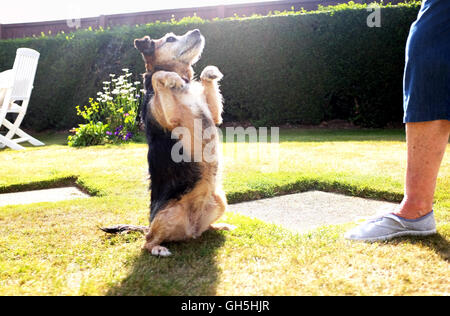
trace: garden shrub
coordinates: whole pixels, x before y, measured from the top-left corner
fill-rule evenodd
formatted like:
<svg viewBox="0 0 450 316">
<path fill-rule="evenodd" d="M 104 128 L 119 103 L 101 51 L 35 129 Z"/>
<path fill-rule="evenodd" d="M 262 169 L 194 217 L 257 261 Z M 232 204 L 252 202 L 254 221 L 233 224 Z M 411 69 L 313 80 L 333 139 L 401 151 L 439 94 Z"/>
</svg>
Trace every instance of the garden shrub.
<svg viewBox="0 0 450 316">
<path fill-rule="evenodd" d="M 195 68 L 198 74 L 207 64 L 217 65 L 225 76 L 221 85 L 225 101 L 224 121 L 250 121 L 256 124 L 319 124 L 322 120 L 345 119 L 362 126 L 381 127 L 391 122 L 402 122 L 402 79 L 404 63 L 404 50 L 409 29 L 418 14 L 419 1 L 396 6 L 386 5 L 381 8 L 381 27 L 369 28 L 366 21 L 369 13 L 364 5 L 354 3 L 323 8 L 314 12 L 286 12 L 272 14 L 266 17 L 231 18 L 206 21 L 196 17 L 163 23 L 158 22 L 134 27 L 125 26 L 104 30 L 81 30 L 74 33 L 43 37 L 0 41 L 0 71 L 12 67 L 16 48 L 29 47 L 38 50 L 41 55 L 29 112 L 24 123 L 26 127 L 37 130 L 70 128 L 81 122 L 74 106 L 87 103 L 90 97 L 94 96 L 110 73 L 117 73 L 124 67 L 129 68 L 134 75 L 131 80 L 141 81 L 139 74 L 144 72 L 144 64 L 140 55 L 133 47 L 133 39 L 147 35 L 157 39 L 170 31 L 179 34 L 198 27 L 207 39 L 205 51 L 202 58 Z"/>
<path fill-rule="evenodd" d="M 75 135 L 68 137 L 68 145 L 72 147 L 83 147 L 97 145 L 102 145 L 106 143 L 107 139 L 108 125 L 104 125 L 103 122 L 89 122 L 86 124 L 80 124 L 78 128 L 75 129 Z"/>
</svg>

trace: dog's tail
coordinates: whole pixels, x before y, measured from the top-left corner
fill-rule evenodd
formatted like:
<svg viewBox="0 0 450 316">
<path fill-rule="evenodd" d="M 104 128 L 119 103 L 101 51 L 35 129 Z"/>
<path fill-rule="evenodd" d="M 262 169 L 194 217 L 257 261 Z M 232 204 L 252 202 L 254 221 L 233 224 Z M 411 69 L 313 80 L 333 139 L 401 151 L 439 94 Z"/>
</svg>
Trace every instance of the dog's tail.
<svg viewBox="0 0 450 316">
<path fill-rule="evenodd" d="M 118 226 L 106 227 L 99 227 L 99 229 L 109 234 L 121 234 L 131 232 L 139 232 L 145 234 L 149 232 L 149 227 L 144 226 L 124 225 L 116 225 Z"/>
</svg>

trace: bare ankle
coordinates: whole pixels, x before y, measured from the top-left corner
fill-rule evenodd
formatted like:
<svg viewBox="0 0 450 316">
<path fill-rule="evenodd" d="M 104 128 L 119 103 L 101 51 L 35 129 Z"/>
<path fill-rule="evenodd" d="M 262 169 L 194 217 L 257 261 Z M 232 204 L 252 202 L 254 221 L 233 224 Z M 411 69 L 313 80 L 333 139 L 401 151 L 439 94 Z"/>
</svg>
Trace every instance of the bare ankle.
<svg viewBox="0 0 450 316">
<path fill-rule="evenodd" d="M 407 219 L 417 219 L 424 216 L 428 214 L 432 211 L 432 207 L 433 207 L 432 203 L 424 203 L 423 201 L 413 200 L 405 198 L 402 202 L 398 208 L 394 213 L 394 214 Z"/>
</svg>

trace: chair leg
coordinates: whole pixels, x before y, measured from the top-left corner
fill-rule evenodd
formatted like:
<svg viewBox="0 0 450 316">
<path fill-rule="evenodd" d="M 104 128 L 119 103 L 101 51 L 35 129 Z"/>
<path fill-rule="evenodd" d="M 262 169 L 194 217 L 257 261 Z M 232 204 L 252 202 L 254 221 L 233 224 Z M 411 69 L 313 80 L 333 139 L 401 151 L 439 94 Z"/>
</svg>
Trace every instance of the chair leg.
<svg viewBox="0 0 450 316">
<path fill-rule="evenodd" d="M 9 129 L 9 131 L 5 137 L 7 139 L 11 139 L 16 135 L 17 135 L 23 139 L 23 141 L 27 141 L 33 145 L 36 146 L 45 146 L 45 144 L 36 139 L 23 131 L 19 127 L 21 122 L 22 122 L 24 115 L 20 114 L 19 115 L 14 124 L 5 119 L 3 123 L 4 126 Z M 5 146 L 0 146 L 1 149 Z"/>
<path fill-rule="evenodd" d="M 16 130 L 16 135 L 20 136 L 22 138 L 27 139 L 28 142 L 35 146 L 44 146 L 46 145 L 42 142 L 33 137 L 26 133 L 22 130 L 20 128 Z"/>
<path fill-rule="evenodd" d="M 34 146 L 45 146 L 45 144 L 35 138 L 24 132 L 20 129 L 19 128 L 16 132 L 16 134 L 23 138 L 27 138 L 29 140 L 26 140 Z"/>
<path fill-rule="evenodd" d="M 6 138 L 5 136 L 1 135 L 0 136 L 0 148 L 4 148 L 6 146 L 12 149 L 17 150 L 21 150 L 26 149 L 22 146 L 21 146 L 15 142 L 11 140 Z"/>
<path fill-rule="evenodd" d="M 24 112 L 20 112 L 16 118 L 13 124 L 6 119 L 4 120 L 3 125 L 9 129 L 8 133 L 4 136 L 7 137 L 5 138 L 12 139 L 16 133 L 16 131 L 20 126 L 24 118 L 25 114 Z"/>
</svg>

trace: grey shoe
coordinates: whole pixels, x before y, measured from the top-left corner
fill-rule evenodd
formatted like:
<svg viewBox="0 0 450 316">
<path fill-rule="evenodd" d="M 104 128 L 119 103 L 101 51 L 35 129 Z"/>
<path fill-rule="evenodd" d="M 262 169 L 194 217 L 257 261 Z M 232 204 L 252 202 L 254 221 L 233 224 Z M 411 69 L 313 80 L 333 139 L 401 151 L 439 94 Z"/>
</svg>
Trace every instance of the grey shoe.
<svg viewBox="0 0 450 316">
<path fill-rule="evenodd" d="M 366 222 L 359 226 L 347 232 L 344 236 L 347 239 L 351 240 L 372 242 L 389 240 L 395 237 L 406 236 L 428 236 L 436 233 L 436 226 L 434 216 L 434 211 L 416 220 L 409 220 L 390 213 Z"/>
</svg>

